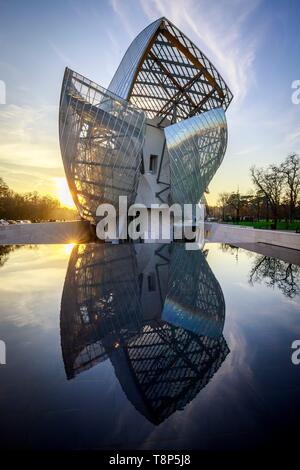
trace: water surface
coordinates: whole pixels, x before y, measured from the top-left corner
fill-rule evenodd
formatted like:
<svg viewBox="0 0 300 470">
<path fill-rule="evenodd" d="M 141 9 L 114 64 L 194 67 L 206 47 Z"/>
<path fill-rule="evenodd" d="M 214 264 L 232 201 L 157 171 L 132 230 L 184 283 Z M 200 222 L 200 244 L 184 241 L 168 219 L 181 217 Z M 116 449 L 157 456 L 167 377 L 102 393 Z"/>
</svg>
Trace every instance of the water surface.
<svg viewBox="0 0 300 470">
<path fill-rule="evenodd" d="M 6 247 L 0 248 L 0 337 L 7 345 L 7 364 L 0 367 L 0 384 L 1 448 L 28 449 L 258 449 L 291 442 L 296 435 L 300 418 L 300 366 L 293 365 L 291 343 L 300 337 L 300 268 L 295 264 L 239 248 L 208 243 L 203 251 L 186 252 L 183 245 L 49 245 Z"/>
</svg>

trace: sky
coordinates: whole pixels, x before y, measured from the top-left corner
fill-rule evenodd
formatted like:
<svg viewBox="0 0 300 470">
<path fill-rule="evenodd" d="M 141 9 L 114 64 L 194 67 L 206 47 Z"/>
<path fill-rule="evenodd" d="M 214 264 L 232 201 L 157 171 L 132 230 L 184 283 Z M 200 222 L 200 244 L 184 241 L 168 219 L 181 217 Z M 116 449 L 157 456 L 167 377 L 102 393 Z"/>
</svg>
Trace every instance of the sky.
<svg viewBox="0 0 300 470">
<path fill-rule="evenodd" d="M 239 190 L 246 193 L 251 187 L 249 169 L 251 165 L 263 166 L 281 161 L 291 152 L 300 152 L 300 106 L 292 103 L 292 82 L 300 79 L 300 2 L 296 0 L 87 0 L 45 1 L 0 0 L 0 84 L 6 88 L 6 104 L 0 104 L 0 175 L 12 189 L 22 192 L 35 190 L 43 194 L 60 195 L 65 182 L 58 137 L 58 109 L 61 86 L 65 65 L 106 88 L 129 44 L 142 29 L 155 19 L 165 16 L 184 32 L 207 56 L 216 67 L 234 94 L 234 99 L 227 112 L 229 139 L 225 157 L 209 188 L 208 202 L 215 205 L 219 192 Z"/>
</svg>

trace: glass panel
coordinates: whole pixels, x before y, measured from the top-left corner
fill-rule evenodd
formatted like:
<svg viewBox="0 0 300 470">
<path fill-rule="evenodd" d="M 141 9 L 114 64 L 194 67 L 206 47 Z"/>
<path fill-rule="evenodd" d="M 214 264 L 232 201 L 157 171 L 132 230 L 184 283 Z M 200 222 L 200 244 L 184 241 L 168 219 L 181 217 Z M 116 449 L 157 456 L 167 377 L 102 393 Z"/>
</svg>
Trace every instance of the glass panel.
<svg viewBox="0 0 300 470">
<path fill-rule="evenodd" d="M 196 45 L 191 42 L 188 37 L 165 18 L 161 18 L 148 26 L 134 39 L 124 56 L 109 86 L 109 90 L 128 100 L 136 107 L 144 110 L 149 118 L 157 116 L 166 117 L 174 121 L 174 105 L 176 105 L 176 122 L 192 115 L 197 115 L 217 107 L 222 107 L 226 110 L 232 99 L 232 94 L 221 76 L 212 64 Z"/>
<path fill-rule="evenodd" d="M 172 125 L 164 129 L 170 160 L 171 188 L 171 195 L 172 203 L 186 204 L 184 203 L 197 204 L 200 200 L 209 183 L 220 165 L 224 156 L 227 144 L 227 126 L 224 109 L 217 108 Z"/>
<path fill-rule="evenodd" d="M 229 349 L 223 334 L 225 315 L 225 304 L 221 288 L 201 251 L 186 252 L 184 244 L 171 245 L 138 245 L 142 252 L 132 245 L 88 244 L 80 252 L 80 245 L 73 248 L 66 277 L 61 307 L 61 341 L 67 378 L 71 378 L 109 357 L 115 374 L 128 398 L 136 408 L 153 423 L 160 423 L 177 410 L 182 410 L 213 377 L 229 353 Z M 150 273 L 156 288 L 149 293 L 148 262 L 156 269 Z M 79 313 L 85 305 L 91 323 L 82 324 Z M 149 310 L 146 304 L 150 294 L 152 302 Z"/>
<path fill-rule="evenodd" d="M 76 205 L 81 216 L 94 222 L 96 209 L 100 203 L 110 203 L 118 208 L 118 197 L 122 195 L 127 196 L 129 205 L 134 202 L 137 187 L 145 129 L 145 117 L 144 113 L 130 106 L 127 102 L 73 71 L 66 69 L 63 85 L 60 107 L 60 145 L 67 178 Z"/>
<path fill-rule="evenodd" d="M 159 26 L 161 19 L 158 19 L 146 27 L 133 41 L 128 48 L 112 80 L 108 88 L 109 90 L 127 100 L 129 91 L 130 91 L 137 67 L 151 38 Z"/>
</svg>

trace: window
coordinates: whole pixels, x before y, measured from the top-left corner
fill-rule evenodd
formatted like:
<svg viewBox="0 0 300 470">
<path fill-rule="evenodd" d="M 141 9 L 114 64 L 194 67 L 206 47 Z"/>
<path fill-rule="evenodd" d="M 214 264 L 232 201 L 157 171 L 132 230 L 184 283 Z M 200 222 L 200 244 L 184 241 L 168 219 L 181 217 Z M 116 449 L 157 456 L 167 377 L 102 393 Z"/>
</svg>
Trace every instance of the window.
<svg viewBox="0 0 300 470">
<path fill-rule="evenodd" d="M 155 275 L 154 273 L 150 273 L 152 274 L 148 275 L 148 291 L 151 292 L 152 292 L 156 290 Z"/>
<path fill-rule="evenodd" d="M 86 305 L 81 305 L 80 308 L 81 320 L 84 325 L 90 324 L 90 319 L 87 307 Z"/>
<path fill-rule="evenodd" d="M 157 170 L 157 167 L 158 155 L 155 155 L 151 154 L 150 157 L 150 161 L 149 168 L 150 172 L 151 172 L 155 174 Z"/>
</svg>

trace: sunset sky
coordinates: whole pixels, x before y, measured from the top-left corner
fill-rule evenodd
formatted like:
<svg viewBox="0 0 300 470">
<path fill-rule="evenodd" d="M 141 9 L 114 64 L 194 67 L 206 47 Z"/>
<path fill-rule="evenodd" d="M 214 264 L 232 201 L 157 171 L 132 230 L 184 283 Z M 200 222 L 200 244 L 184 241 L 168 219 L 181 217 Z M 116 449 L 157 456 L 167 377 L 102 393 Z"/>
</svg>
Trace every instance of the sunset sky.
<svg viewBox="0 0 300 470">
<path fill-rule="evenodd" d="M 0 104 L 0 175 L 12 189 L 24 192 L 33 190 L 58 196 L 66 204 L 64 173 L 58 142 L 58 108 L 61 82 L 66 65 L 103 86 L 107 87 L 125 51 L 134 37 L 148 24 L 158 17 L 165 16 L 175 23 L 211 60 L 232 90 L 234 99 L 227 113 L 229 140 L 225 158 L 210 186 L 209 202 L 215 203 L 219 192 L 250 189 L 249 168 L 252 164 L 263 165 L 282 160 L 290 152 L 300 152 L 300 105 L 291 104 L 292 82 L 300 78 L 300 33 L 299 29 L 300 1 L 252 0 L 72 0 L 44 2 L 31 0 L 0 0 L 0 78 L 6 85 L 6 104 Z"/>
</svg>

